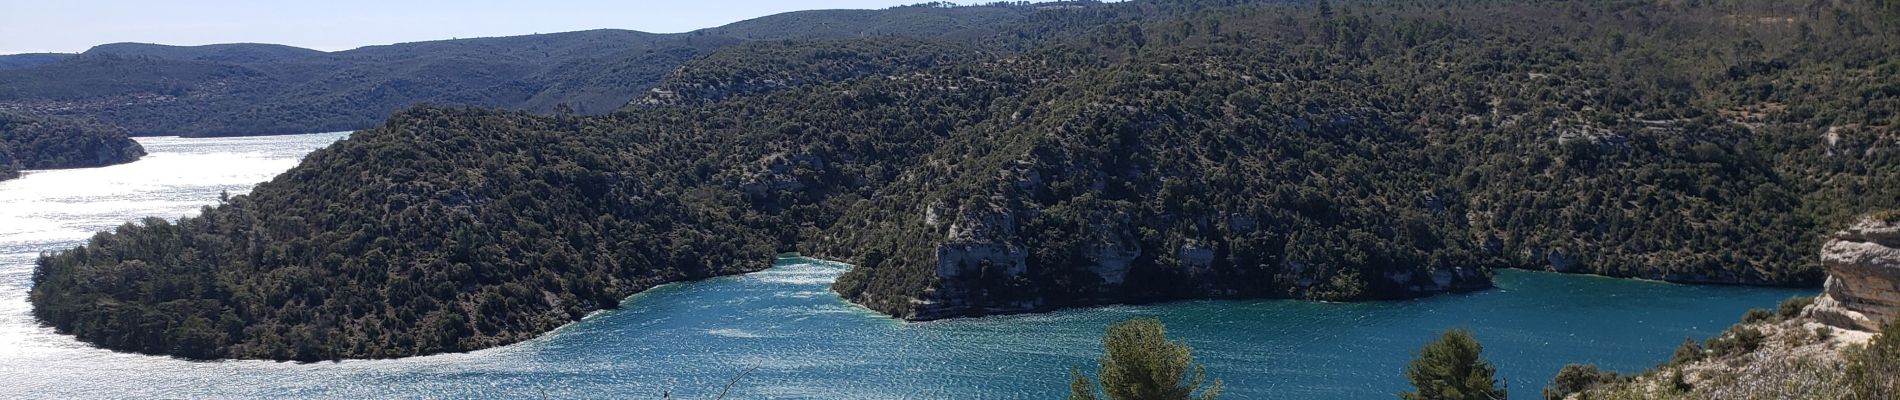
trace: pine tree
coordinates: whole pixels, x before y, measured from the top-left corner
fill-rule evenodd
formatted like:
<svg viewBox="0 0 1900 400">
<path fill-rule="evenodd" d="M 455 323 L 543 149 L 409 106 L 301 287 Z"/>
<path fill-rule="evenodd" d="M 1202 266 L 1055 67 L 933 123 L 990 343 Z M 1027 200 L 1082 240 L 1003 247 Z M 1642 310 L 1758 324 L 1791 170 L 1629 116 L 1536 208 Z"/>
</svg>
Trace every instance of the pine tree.
<svg viewBox="0 0 1900 400">
<path fill-rule="evenodd" d="M 1109 328 L 1104 338 L 1105 352 L 1100 361 L 1100 388 L 1108 400 L 1178 400 L 1197 399 L 1210 400 L 1218 398 L 1223 386 L 1219 379 L 1215 379 L 1211 386 L 1203 387 L 1206 382 L 1206 368 L 1193 361 L 1190 346 L 1182 342 L 1167 340 L 1164 323 L 1157 319 L 1139 319 L 1115 323 Z M 1071 400 L 1093 400 L 1097 398 L 1095 388 L 1079 370 L 1072 370 Z M 1194 392 L 1202 392 L 1197 398 Z"/>
<path fill-rule="evenodd" d="M 1095 391 L 1089 378 L 1082 374 L 1079 368 L 1072 368 L 1071 373 L 1071 382 L 1070 386 L 1071 392 L 1070 400 L 1096 400 Z"/>
<path fill-rule="evenodd" d="M 1460 328 L 1446 332 L 1436 341 L 1425 346 L 1406 370 L 1406 376 L 1417 391 L 1401 393 L 1401 398 L 1407 400 L 1486 400 L 1507 398 L 1506 391 L 1497 381 L 1495 367 L 1481 358 L 1482 346 L 1468 329 Z"/>
</svg>

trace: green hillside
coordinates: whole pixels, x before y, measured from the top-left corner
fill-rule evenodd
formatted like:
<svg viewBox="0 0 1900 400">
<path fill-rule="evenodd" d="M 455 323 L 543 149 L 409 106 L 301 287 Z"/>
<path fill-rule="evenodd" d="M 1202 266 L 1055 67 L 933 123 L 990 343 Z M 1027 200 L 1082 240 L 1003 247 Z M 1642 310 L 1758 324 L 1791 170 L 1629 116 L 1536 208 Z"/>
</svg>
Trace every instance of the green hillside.
<svg viewBox="0 0 1900 400">
<path fill-rule="evenodd" d="M 132 162 L 146 154 L 136 141 L 131 140 L 123 129 L 88 121 L 38 116 L 0 111 L 0 180 L 16 178 L 23 169 L 58 169 L 96 167 Z"/>
<path fill-rule="evenodd" d="M 1229 1 L 1152 1 L 1023 8 L 1021 16 L 978 39 L 892 37 L 746 42 L 683 61 L 664 83 L 624 93 L 634 105 L 600 116 L 431 107 L 412 108 L 313 155 L 291 172 L 191 219 L 135 223 L 40 260 L 31 297 L 36 317 L 105 348 L 200 358 L 381 358 L 477 349 L 525 340 L 656 284 L 765 269 L 773 252 L 795 250 L 856 265 L 833 286 L 845 298 L 899 318 L 931 319 L 1105 304 L 1208 298 L 1392 299 L 1487 288 L 1494 268 L 1526 268 L 1703 283 L 1815 286 L 1822 275 L 1810 255 L 1822 236 L 1866 211 L 1893 208 L 1900 197 L 1900 156 L 1894 152 L 1900 61 L 1894 11 L 1872 1 L 1793 7 L 1768 0 L 1694 2 L 1410 2 L 1295 4 Z"/>
<path fill-rule="evenodd" d="M 1001 4 L 977 7 L 912 6 L 883 10 L 828 10 L 776 15 L 695 32 L 668 34 L 605 30 L 393 44 L 330 53 L 270 44 L 226 44 L 190 47 L 131 43 L 101 45 L 76 56 L 17 55 L 0 57 L 0 110 L 89 118 L 120 126 L 137 135 L 233 136 L 341 131 L 372 127 L 396 111 L 419 104 L 456 105 L 548 112 L 565 107 L 586 115 L 611 112 L 647 91 L 688 60 L 744 41 L 888 36 L 965 41 L 987 36 L 1034 10 L 1030 6 Z"/>
</svg>

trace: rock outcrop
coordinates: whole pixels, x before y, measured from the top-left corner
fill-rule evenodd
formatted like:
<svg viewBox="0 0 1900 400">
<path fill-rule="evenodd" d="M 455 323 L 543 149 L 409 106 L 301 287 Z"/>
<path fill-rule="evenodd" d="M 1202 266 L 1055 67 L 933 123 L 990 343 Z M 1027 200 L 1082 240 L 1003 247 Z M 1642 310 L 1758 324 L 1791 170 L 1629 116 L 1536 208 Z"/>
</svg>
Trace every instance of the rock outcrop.
<svg viewBox="0 0 1900 400">
<path fill-rule="evenodd" d="M 1881 327 L 1893 322 L 1900 307 L 1900 213 L 1888 212 L 1871 216 L 1836 234 L 1822 247 L 1822 260 L 1828 274 L 1825 291 L 1804 307 L 1799 297 L 1781 305 L 1779 314 L 1754 314 L 1703 344 L 1690 342 L 1678 348 L 1670 361 L 1637 375 L 1586 382 L 1583 392 L 1558 392 L 1566 389 L 1554 384 L 1544 394 L 1569 399 L 1807 399 L 1888 398 L 1889 388 L 1900 387 L 1891 373 L 1891 361 L 1877 348 L 1891 348 L 1892 332 L 1881 333 Z"/>
<path fill-rule="evenodd" d="M 1396 299 L 1491 288 L 1489 272 L 1477 266 L 1386 267 L 1344 271 L 1309 260 L 1236 254 L 1232 237 L 1186 235 L 1165 239 L 1143 238 L 1143 227 L 1158 224 L 1122 210 L 1094 210 L 1082 223 L 1087 229 L 1059 234 L 1031 230 L 1029 222 L 1045 211 L 1017 202 L 993 200 L 953 207 L 938 203 L 920 209 L 922 225 L 941 230 L 928 257 L 931 287 L 900 300 L 903 306 L 885 312 L 907 320 L 928 320 L 1044 311 L 1068 307 L 1194 299 L 1291 298 L 1338 300 Z M 1236 214 L 1226 217 L 1237 230 L 1258 229 L 1251 217 Z M 1218 214 L 1183 214 L 1174 218 L 1193 221 L 1212 221 Z M 1248 260 L 1278 265 L 1248 265 Z M 1062 239 L 1056 245 L 1047 236 Z M 861 301 L 869 296 L 860 295 L 852 301 Z"/>
<path fill-rule="evenodd" d="M 1900 222 L 1893 217 L 1869 217 L 1840 233 L 1823 247 L 1822 256 L 1828 276 L 1824 293 L 1809 311 L 1814 318 L 1830 325 L 1849 329 L 1876 332 L 1900 315 Z"/>
<path fill-rule="evenodd" d="M 1840 399 L 1853 398 L 1851 384 L 1845 379 L 1853 352 L 1876 339 L 1874 334 L 1860 331 L 1832 329 L 1810 318 L 1792 318 L 1779 321 L 1765 321 L 1738 324 L 1709 341 L 1711 348 L 1692 347 L 1678 351 L 1671 361 L 1645 372 L 1623 378 L 1590 384 L 1585 393 L 1571 393 L 1562 398 L 1572 400 L 1597 399 Z"/>
</svg>

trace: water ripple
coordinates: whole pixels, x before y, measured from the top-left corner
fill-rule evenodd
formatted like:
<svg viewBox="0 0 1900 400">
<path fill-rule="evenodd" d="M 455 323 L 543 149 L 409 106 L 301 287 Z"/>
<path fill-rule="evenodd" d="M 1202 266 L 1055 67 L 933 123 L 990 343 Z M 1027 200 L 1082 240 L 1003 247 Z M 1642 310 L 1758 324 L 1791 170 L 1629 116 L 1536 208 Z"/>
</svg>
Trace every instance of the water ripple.
<svg viewBox="0 0 1900 400">
<path fill-rule="evenodd" d="M 1476 331 L 1518 397 L 1529 398 L 1566 362 L 1593 362 L 1612 370 L 1635 371 L 1661 361 L 1684 336 L 1705 336 L 1725 327 L 1746 308 L 1768 306 L 1801 290 L 1686 286 L 1511 271 L 1498 274 L 1500 290 L 1407 302 L 1332 304 L 1285 301 L 1200 301 L 903 324 L 841 301 L 827 286 L 849 266 L 793 259 L 756 274 L 660 287 L 630 298 L 623 309 L 598 313 L 537 339 L 504 348 L 396 360 L 293 363 L 250 361 L 196 362 L 99 350 L 35 323 L 25 298 L 36 254 L 78 245 L 93 232 L 149 215 L 174 217 L 191 214 L 226 190 L 238 194 L 292 166 L 306 152 L 343 136 L 327 134 L 233 139 L 140 138 L 152 155 L 134 164 L 95 169 L 33 172 L 18 180 L 0 182 L 0 377 L 0 398 L 658 398 L 707 398 L 735 379 L 733 398 L 897 399 L 1057 398 L 1065 395 L 1070 367 L 1091 368 L 1099 354 L 1099 334 L 1116 319 L 1162 316 L 1173 335 L 1191 343 L 1213 374 L 1226 382 L 1230 399 L 1388 398 L 1403 388 L 1402 364 L 1417 347 L 1445 328 L 1467 325 Z"/>
</svg>

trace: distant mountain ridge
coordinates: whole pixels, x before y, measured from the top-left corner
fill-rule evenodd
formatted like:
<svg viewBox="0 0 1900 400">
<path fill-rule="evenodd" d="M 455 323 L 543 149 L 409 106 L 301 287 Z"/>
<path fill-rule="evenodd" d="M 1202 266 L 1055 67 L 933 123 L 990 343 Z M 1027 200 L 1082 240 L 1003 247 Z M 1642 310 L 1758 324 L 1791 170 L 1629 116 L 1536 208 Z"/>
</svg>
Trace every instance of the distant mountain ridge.
<svg viewBox="0 0 1900 400">
<path fill-rule="evenodd" d="M 53 53 L 27 53 L 23 54 L 0 55 L 0 70 L 6 70 L 26 68 L 55 63 L 74 56 L 73 54 Z"/>
<path fill-rule="evenodd" d="M 412 42 L 328 52 L 281 45 L 247 43 L 188 46 L 129 43 L 102 44 L 78 55 L 0 55 L 0 110 L 89 118 L 124 127 L 134 135 L 237 136 L 366 129 L 399 109 L 419 104 L 461 105 L 543 112 L 566 108 L 582 114 L 603 114 L 619 108 L 644 93 L 689 59 L 735 44 L 761 40 L 894 36 L 923 39 L 975 40 L 1036 10 L 1032 6 L 1004 5 L 970 7 L 907 6 L 884 10 L 832 10 L 785 13 L 688 33 L 662 34 L 610 29 L 517 36 Z"/>
<path fill-rule="evenodd" d="M 920 5 L 877 10 L 819 10 L 797 11 L 742 21 L 719 27 L 702 30 L 694 33 L 755 40 L 837 38 L 864 36 L 921 36 L 944 36 L 953 38 L 974 39 L 993 33 L 1000 25 L 1015 21 L 1035 9 L 1027 6 L 953 7 L 937 7 Z"/>
<path fill-rule="evenodd" d="M 187 61 L 242 63 L 265 63 L 295 61 L 317 57 L 327 54 L 321 51 L 283 45 L 250 43 L 219 44 L 196 46 L 177 46 L 141 43 L 112 43 L 93 47 L 80 55 L 110 55 L 124 57 L 147 57 Z"/>
</svg>

